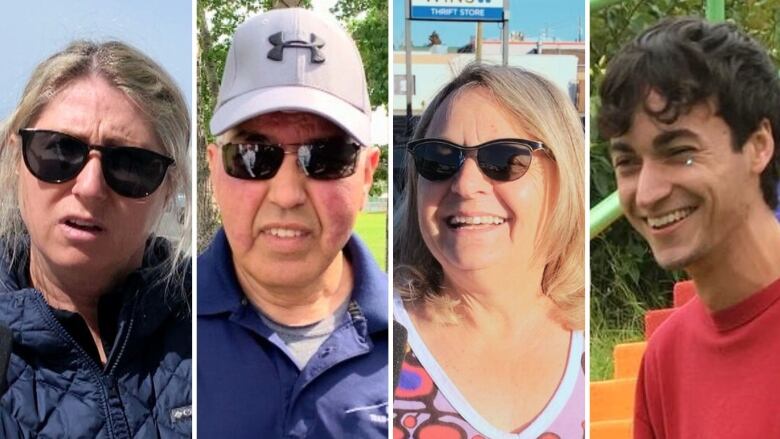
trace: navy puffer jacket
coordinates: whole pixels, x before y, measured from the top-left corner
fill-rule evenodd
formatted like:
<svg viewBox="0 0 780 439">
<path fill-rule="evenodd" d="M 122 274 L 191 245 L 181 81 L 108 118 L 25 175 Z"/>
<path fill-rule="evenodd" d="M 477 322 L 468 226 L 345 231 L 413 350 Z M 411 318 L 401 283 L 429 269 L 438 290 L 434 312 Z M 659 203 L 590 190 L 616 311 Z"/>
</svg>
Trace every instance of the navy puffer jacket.
<svg viewBox="0 0 780 439">
<path fill-rule="evenodd" d="M 171 248 L 165 240 L 159 239 L 148 245 L 142 268 L 132 273 L 118 288 L 123 300 L 118 316 L 116 335 L 105 368 L 90 356 L 61 325 L 39 291 L 31 288 L 20 289 L 17 269 L 0 260 L 0 323 L 9 327 L 13 335 L 12 353 L 6 377 L 8 389 L 0 399 L 0 438 L 178 438 L 191 436 L 191 322 L 187 298 L 168 290 L 157 280 L 160 271 L 154 269 Z M 191 291 L 190 262 L 183 266 L 186 291 Z"/>
</svg>

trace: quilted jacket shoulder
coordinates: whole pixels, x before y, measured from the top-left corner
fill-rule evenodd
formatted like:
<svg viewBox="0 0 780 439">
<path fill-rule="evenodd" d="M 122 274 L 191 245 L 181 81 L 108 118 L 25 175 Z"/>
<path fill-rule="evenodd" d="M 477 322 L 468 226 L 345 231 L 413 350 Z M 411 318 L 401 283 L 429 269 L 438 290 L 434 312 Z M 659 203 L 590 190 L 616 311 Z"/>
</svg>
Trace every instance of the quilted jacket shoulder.
<svg viewBox="0 0 780 439">
<path fill-rule="evenodd" d="M 39 291 L 31 288 L 19 289 L 13 266 L 0 259 L 0 323 L 9 327 L 13 335 L 12 353 L 6 377 L 8 389 L 0 398 L 0 438 L 175 438 L 191 436 L 191 323 L 188 297 L 183 297 L 181 291 L 191 291 L 190 260 L 181 266 L 178 286 L 159 282 L 159 270 L 155 269 L 169 249 L 168 243 L 159 239 L 149 244 L 143 267 L 132 274 L 118 287 L 125 298 L 118 319 L 117 334 L 105 368 L 93 360 L 59 323 Z"/>
</svg>

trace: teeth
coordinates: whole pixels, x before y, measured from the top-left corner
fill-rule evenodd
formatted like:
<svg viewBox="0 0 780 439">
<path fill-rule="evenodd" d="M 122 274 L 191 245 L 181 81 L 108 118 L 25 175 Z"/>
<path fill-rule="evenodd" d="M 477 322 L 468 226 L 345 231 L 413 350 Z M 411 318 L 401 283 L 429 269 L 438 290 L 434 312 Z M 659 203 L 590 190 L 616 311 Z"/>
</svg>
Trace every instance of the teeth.
<svg viewBox="0 0 780 439">
<path fill-rule="evenodd" d="M 99 227 L 93 223 L 79 220 L 71 219 L 72 220 L 68 220 L 68 221 L 71 225 L 83 228 L 99 229 Z"/>
<path fill-rule="evenodd" d="M 506 219 L 495 216 L 454 216 L 449 219 L 449 224 L 454 226 L 463 225 L 480 225 L 482 224 L 499 225 L 504 223 Z"/>
<path fill-rule="evenodd" d="M 691 207 L 679 209 L 658 217 L 648 217 L 647 220 L 648 224 L 653 228 L 661 228 L 666 226 L 677 222 L 685 218 L 691 214 L 696 208 Z"/>
<path fill-rule="evenodd" d="M 265 231 L 265 233 L 269 234 L 276 237 L 283 238 L 290 238 L 299 237 L 303 235 L 302 231 L 298 230 L 279 228 L 272 228 Z"/>
</svg>

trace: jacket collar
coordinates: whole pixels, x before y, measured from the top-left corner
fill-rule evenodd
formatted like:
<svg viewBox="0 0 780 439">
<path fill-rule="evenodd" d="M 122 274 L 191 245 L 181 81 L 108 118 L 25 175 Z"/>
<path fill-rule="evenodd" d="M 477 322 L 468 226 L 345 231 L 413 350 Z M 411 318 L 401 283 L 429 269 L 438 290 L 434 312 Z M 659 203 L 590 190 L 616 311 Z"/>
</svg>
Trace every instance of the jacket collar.
<svg viewBox="0 0 780 439">
<path fill-rule="evenodd" d="M 143 333 L 151 333 L 172 313 L 177 313 L 184 317 L 188 312 L 188 298 L 181 296 L 191 291 L 191 265 L 188 257 L 180 263 L 175 277 L 169 282 L 160 281 L 165 261 L 172 251 L 170 243 L 163 238 L 153 237 L 146 242 L 146 249 L 141 267 L 129 274 L 127 278 L 107 294 L 120 294 L 124 296 L 123 302 L 127 305 L 135 301 L 134 314 L 143 316 L 136 329 Z M 3 254 L 0 260 L 0 298 L 10 293 L 17 295 L 24 290 L 26 295 L 32 297 L 39 293 L 33 289 L 26 278 L 29 265 L 29 240 L 25 240 L 23 248 L 18 249 L 16 259 L 11 263 L 9 255 Z M 131 317 L 125 314 L 125 318 Z"/>
<path fill-rule="evenodd" d="M 236 277 L 232 259 L 232 253 L 223 228 L 219 229 L 208 248 L 198 258 L 198 316 L 205 316 L 236 312 L 242 305 L 242 301 L 245 297 Z M 387 275 L 379 269 L 365 245 L 354 233 L 344 248 L 344 254 L 351 265 L 354 277 L 351 299 L 357 302 L 368 323 L 368 332 L 373 333 L 388 330 L 388 319 L 387 296 L 388 286 Z"/>
<path fill-rule="evenodd" d="M 129 330 L 128 325 L 133 325 L 132 334 L 126 345 L 126 358 L 132 358 L 137 351 L 147 349 L 149 337 L 155 336 L 159 328 L 172 317 L 182 320 L 189 320 L 189 312 L 186 298 L 181 291 L 191 291 L 189 258 L 183 260 L 179 266 L 180 273 L 169 283 L 160 282 L 161 273 L 160 266 L 170 253 L 170 243 L 161 238 L 153 238 L 148 241 L 142 267 L 132 273 L 110 293 L 122 295 L 123 306 L 119 312 L 117 334 Z M 19 257 L 11 264 L 6 254 L 0 257 L 0 322 L 9 326 L 15 332 L 15 340 L 18 344 L 35 346 L 35 350 L 46 354 L 47 358 L 60 358 L 56 361 L 78 362 L 79 356 L 67 355 L 75 349 L 71 343 L 63 343 L 62 328 L 55 323 L 54 317 L 41 293 L 30 287 L 23 276 L 27 276 L 28 257 Z"/>
</svg>

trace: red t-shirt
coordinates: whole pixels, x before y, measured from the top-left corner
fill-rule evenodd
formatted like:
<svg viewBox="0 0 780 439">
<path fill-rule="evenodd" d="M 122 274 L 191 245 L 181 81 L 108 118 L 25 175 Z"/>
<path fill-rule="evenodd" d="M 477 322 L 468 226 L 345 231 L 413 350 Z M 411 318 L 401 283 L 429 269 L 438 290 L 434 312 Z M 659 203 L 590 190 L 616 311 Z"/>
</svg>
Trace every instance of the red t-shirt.
<svg viewBox="0 0 780 439">
<path fill-rule="evenodd" d="M 769 286 L 730 308 L 713 313 L 696 297 L 670 316 L 649 341 L 638 378 L 635 411 L 634 437 L 638 439 L 649 438 L 780 438 L 780 278 Z"/>
</svg>

